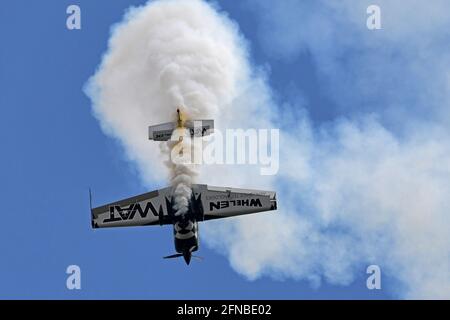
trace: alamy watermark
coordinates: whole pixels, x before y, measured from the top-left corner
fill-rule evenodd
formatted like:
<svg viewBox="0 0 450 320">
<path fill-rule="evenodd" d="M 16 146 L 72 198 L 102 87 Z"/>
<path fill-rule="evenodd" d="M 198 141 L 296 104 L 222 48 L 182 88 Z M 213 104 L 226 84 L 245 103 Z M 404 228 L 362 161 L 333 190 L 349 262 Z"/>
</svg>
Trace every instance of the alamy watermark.
<svg viewBox="0 0 450 320">
<path fill-rule="evenodd" d="M 260 175 L 274 175 L 278 173 L 279 167 L 279 146 L 280 133 L 279 129 L 226 129 L 224 132 L 214 128 L 214 133 L 211 135 L 190 138 L 191 135 L 184 136 L 185 132 L 175 131 L 170 140 L 176 143 L 171 152 L 171 161 L 176 164 L 213 165 L 251 165 L 260 166 Z M 197 125 L 194 120 L 194 132 L 199 132 L 195 128 L 201 127 L 201 121 Z M 185 133 L 189 133 L 188 128 Z"/>
<path fill-rule="evenodd" d="M 70 275 L 66 278 L 66 288 L 69 290 L 80 290 L 81 288 L 81 270 L 79 266 L 77 265 L 69 265 L 66 270 L 66 274 Z"/>
<path fill-rule="evenodd" d="M 381 10 L 379 6 L 377 5 L 371 5 L 367 7 L 366 12 L 369 15 L 366 21 L 366 25 L 369 30 L 377 30 L 381 29 Z"/>
<path fill-rule="evenodd" d="M 66 13 L 69 15 L 66 20 L 66 26 L 68 30 L 80 30 L 81 28 L 81 8 L 77 5 L 69 5 L 66 10 Z"/>
<path fill-rule="evenodd" d="M 366 285 L 369 290 L 373 290 L 375 289 L 380 290 L 381 288 L 381 268 L 377 265 L 371 265 L 367 267 L 366 272 L 366 273 L 371 275 L 366 279 Z"/>
</svg>

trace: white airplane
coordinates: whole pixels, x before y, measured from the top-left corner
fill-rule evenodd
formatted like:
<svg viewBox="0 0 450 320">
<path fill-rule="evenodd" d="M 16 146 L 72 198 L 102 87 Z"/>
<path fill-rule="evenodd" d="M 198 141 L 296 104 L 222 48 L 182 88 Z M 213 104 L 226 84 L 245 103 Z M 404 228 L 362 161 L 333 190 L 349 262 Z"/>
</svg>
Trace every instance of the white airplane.
<svg viewBox="0 0 450 320">
<path fill-rule="evenodd" d="M 221 187 L 216 187 L 203 184 L 192 184 L 191 189 L 191 196 L 187 212 L 178 216 L 174 207 L 173 187 L 167 187 L 101 206 L 92 209 L 92 199 L 90 194 L 91 212 L 91 220 L 93 228 L 165 225 L 173 225 L 176 254 L 163 257 L 168 258 L 184 257 L 185 262 L 189 264 L 193 253 L 199 249 L 198 222 L 210 220 L 273 210 L 277 209 L 276 193 L 272 191 L 267 191 Z M 213 120 L 182 121 L 179 109 L 177 123 L 167 123 L 149 127 L 149 139 L 163 141 L 170 139 L 173 130 L 177 127 L 185 127 L 191 130 L 191 136 L 203 136 L 211 133 L 214 126 Z M 194 127 L 194 123 L 201 122 L 200 130 Z"/>
</svg>

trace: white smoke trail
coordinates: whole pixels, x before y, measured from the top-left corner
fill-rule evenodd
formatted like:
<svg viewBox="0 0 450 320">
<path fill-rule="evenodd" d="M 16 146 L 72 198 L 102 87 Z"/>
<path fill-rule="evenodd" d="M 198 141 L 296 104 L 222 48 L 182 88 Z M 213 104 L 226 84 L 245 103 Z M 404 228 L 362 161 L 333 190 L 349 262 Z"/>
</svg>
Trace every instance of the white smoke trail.
<svg viewBox="0 0 450 320">
<path fill-rule="evenodd" d="M 380 264 L 383 271 L 400 280 L 404 287 L 398 294 L 409 297 L 450 297 L 450 244 L 449 231 L 450 156 L 448 131 L 425 125 L 421 135 L 416 126 L 408 139 L 402 141 L 372 118 L 364 117 L 359 121 L 339 121 L 318 131 L 313 128 L 304 113 L 278 115 L 276 121 L 287 128 L 282 134 L 280 174 L 276 179 L 260 176 L 258 168 L 239 166 L 226 167 L 208 166 L 198 172 L 198 180 L 203 183 L 278 190 L 279 213 L 266 213 L 224 221 L 212 221 L 204 226 L 204 237 L 209 245 L 227 254 L 233 267 L 239 272 L 252 279 L 265 274 L 280 278 L 306 279 L 317 285 L 322 281 L 345 285 L 354 280 L 357 273 L 365 274 L 365 266 L 372 263 Z M 262 74 L 251 70 L 247 61 L 246 45 L 232 21 L 209 5 L 197 0 L 152 1 L 145 6 L 129 10 L 124 21 L 114 28 L 107 52 L 98 71 L 90 81 L 86 91 L 93 101 L 94 112 L 105 132 L 121 141 L 131 161 L 136 162 L 145 183 L 164 182 L 168 174 L 181 199 L 177 208 L 182 214 L 196 172 L 196 168 L 169 164 L 169 171 L 160 155 L 170 153 L 174 146 L 164 144 L 162 154 L 157 146 L 146 139 L 148 125 L 174 120 L 175 106 L 182 105 L 188 118 L 213 118 L 218 128 L 271 128 L 276 108 L 271 99 L 271 93 Z"/>
<path fill-rule="evenodd" d="M 183 161 L 174 161 L 173 156 L 182 160 L 188 156 L 191 149 L 190 137 L 183 133 L 183 129 L 175 131 L 173 138 L 176 142 L 169 142 L 165 145 L 159 145 L 163 155 L 169 159 L 160 159 L 155 145 L 145 140 L 147 125 L 174 120 L 177 108 L 181 109 L 183 120 L 203 118 L 218 118 L 220 108 L 226 108 L 235 95 L 239 75 L 245 66 L 242 59 L 243 53 L 239 45 L 235 43 L 235 35 L 229 31 L 233 26 L 226 20 L 217 14 L 208 6 L 198 1 L 166 1 L 152 3 L 146 6 L 130 9 L 125 18 L 125 22 L 116 26 L 109 44 L 109 52 L 105 56 L 99 70 L 91 80 L 87 89 L 94 102 L 94 112 L 100 120 L 105 131 L 121 140 L 130 158 L 137 161 L 146 182 L 165 179 L 161 162 L 166 164 L 171 183 L 175 190 L 175 208 L 178 214 L 186 213 L 191 192 L 190 187 L 197 173 L 195 167 Z M 185 154 L 180 158 L 173 150 L 181 148 Z M 178 142 L 180 135 L 184 139 Z"/>
<path fill-rule="evenodd" d="M 165 163 L 169 169 L 171 185 L 174 189 L 174 203 L 175 215 L 183 215 L 188 212 L 189 202 L 191 197 L 192 191 L 191 187 L 194 182 L 194 178 L 198 175 L 195 165 L 192 160 L 192 154 L 191 154 L 193 146 L 188 129 L 184 128 L 178 128 L 173 131 L 171 139 L 167 143 L 169 153 L 167 155 L 168 158 Z M 202 150 L 195 150 L 198 152 Z"/>
</svg>

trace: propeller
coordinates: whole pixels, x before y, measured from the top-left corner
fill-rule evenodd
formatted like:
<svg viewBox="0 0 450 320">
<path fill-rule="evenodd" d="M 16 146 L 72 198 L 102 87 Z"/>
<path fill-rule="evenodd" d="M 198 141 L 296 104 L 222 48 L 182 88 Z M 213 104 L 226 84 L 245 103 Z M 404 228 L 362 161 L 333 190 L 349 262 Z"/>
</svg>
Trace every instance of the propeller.
<svg viewBox="0 0 450 320">
<path fill-rule="evenodd" d="M 181 257 L 184 255 L 180 253 L 176 253 L 178 254 L 175 254 L 163 257 L 165 259 L 169 259 Z"/>
<path fill-rule="evenodd" d="M 189 252 L 189 253 L 182 254 L 184 253 L 178 253 L 171 255 L 163 257 L 165 259 L 170 259 L 174 258 L 183 257 L 188 265 L 189 265 L 192 257 L 197 259 L 201 261 L 203 260 L 203 257 L 201 257 L 193 255 Z"/>
</svg>

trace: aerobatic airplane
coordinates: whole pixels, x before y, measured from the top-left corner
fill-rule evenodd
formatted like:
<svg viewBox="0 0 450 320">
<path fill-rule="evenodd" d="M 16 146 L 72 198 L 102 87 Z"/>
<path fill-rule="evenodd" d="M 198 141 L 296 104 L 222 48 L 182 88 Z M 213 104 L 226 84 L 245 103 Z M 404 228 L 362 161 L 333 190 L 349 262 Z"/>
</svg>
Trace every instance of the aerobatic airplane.
<svg viewBox="0 0 450 320">
<path fill-rule="evenodd" d="M 277 209 L 276 192 L 211 186 L 203 184 L 193 184 L 191 187 L 192 191 L 187 213 L 177 215 L 174 207 L 173 186 L 153 191 L 98 207 L 93 208 L 91 199 L 91 220 L 93 228 L 163 225 L 173 225 L 175 248 L 177 253 L 163 258 L 170 258 L 183 257 L 186 263 L 190 263 L 193 252 L 197 251 L 199 246 L 198 227 L 198 222 L 241 215 L 273 210 Z M 199 128 L 193 126 L 194 121 L 182 121 L 179 109 L 177 123 L 168 123 L 149 127 L 149 140 L 167 141 L 176 127 L 184 127 L 190 130 L 192 136 L 202 136 L 211 133 L 214 126 L 213 120 L 197 120 L 196 124 L 201 121 Z"/>
</svg>

